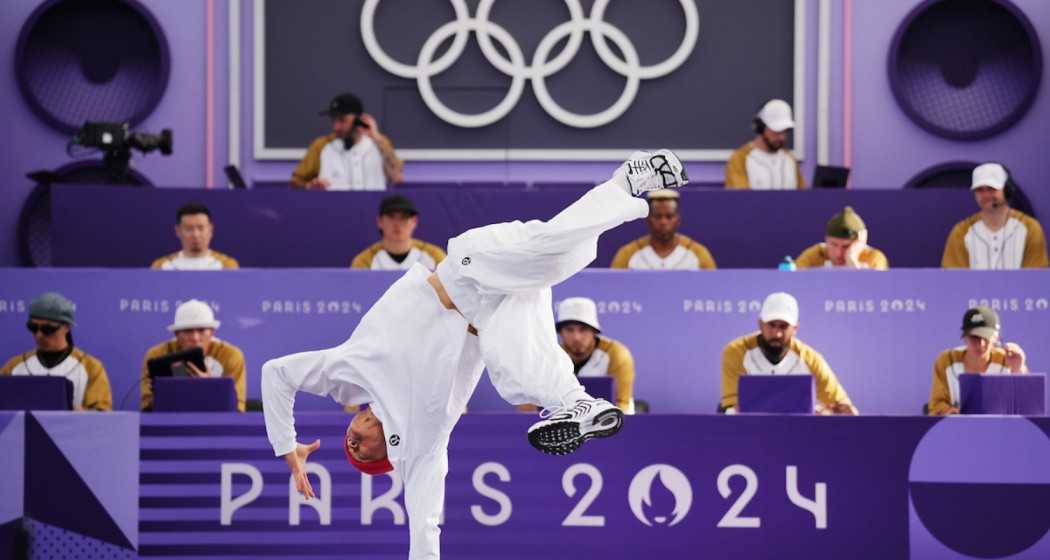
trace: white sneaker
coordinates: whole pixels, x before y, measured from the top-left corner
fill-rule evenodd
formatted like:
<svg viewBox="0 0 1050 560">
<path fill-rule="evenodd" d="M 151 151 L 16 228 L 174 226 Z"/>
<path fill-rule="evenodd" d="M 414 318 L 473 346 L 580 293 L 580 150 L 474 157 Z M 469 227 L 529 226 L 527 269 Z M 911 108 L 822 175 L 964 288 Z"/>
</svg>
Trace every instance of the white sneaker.
<svg viewBox="0 0 1050 560">
<path fill-rule="evenodd" d="M 622 172 L 632 195 L 639 196 L 647 192 L 656 190 L 682 187 L 688 183 L 688 176 L 681 161 L 674 153 L 667 149 L 661 149 L 653 152 L 647 151 L 636 151 L 619 168 L 618 173 Z"/>
<path fill-rule="evenodd" d="M 590 439 L 609 437 L 617 433 L 623 425 L 623 412 L 605 399 L 580 399 L 569 408 L 559 407 L 552 409 L 544 409 L 540 414 L 542 420 L 529 427 L 528 438 L 531 445 L 542 452 L 554 455 L 565 455 L 573 452 L 584 442 Z"/>
</svg>

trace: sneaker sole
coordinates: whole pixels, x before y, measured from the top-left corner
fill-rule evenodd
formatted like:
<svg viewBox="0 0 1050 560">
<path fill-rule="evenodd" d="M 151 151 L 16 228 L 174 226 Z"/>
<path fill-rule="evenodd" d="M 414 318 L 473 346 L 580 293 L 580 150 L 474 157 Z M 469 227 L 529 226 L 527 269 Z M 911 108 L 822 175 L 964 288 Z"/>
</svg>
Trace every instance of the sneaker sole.
<svg viewBox="0 0 1050 560">
<path fill-rule="evenodd" d="M 585 442 L 594 438 L 604 438 L 613 436 L 623 427 L 623 413 L 618 407 L 603 412 L 596 416 L 592 425 L 597 428 L 581 434 L 579 423 L 569 421 L 552 423 L 535 429 L 528 433 L 528 438 L 531 445 L 541 452 L 552 455 L 566 455 L 575 451 Z"/>
</svg>

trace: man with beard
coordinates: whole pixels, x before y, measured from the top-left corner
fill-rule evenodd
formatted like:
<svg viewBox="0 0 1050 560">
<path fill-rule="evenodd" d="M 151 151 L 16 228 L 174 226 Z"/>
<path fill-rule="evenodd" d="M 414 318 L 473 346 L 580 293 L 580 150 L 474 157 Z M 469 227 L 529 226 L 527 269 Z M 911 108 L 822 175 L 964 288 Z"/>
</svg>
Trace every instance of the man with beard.
<svg viewBox="0 0 1050 560">
<path fill-rule="evenodd" d="M 678 203 L 679 195 L 676 191 L 665 189 L 651 192 L 648 197 L 650 210 L 646 222 L 650 230 L 649 234 L 629 243 L 618 250 L 610 268 L 644 270 L 683 270 L 716 269 L 716 264 L 708 249 L 703 245 L 684 235 L 677 233 L 681 220 Z"/>
<path fill-rule="evenodd" d="M 999 163 L 987 162 L 973 169 L 971 190 L 981 211 L 960 222 L 953 228 L 947 240 L 942 259 L 942 268 L 966 268 L 984 270 L 1006 270 L 1024 268 L 1048 268 L 1049 263 L 1044 232 L 1039 222 L 1034 218 L 1010 207 L 1010 200 L 1017 187 L 1013 184 L 1005 167 Z"/>
<path fill-rule="evenodd" d="M 797 301 L 790 294 L 779 292 L 768 295 L 762 306 L 758 323 L 759 331 L 733 340 L 724 349 L 722 359 L 722 394 L 718 411 L 730 414 L 736 413 L 739 381 L 741 375 L 813 375 L 820 404 L 817 408 L 817 413 L 853 415 L 859 414 L 832 370 L 821 354 L 795 337 L 798 331 L 799 310 Z"/>
<path fill-rule="evenodd" d="M 389 138 L 381 133 L 375 118 L 364 112 L 362 101 L 353 93 L 344 93 L 333 98 L 329 105 L 320 115 L 329 117 L 332 124 L 332 132 L 313 141 L 291 177 L 293 187 L 328 190 L 385 190 L 387 183 L 401 183 L 403 166 Z"/>
<path fill-rule="evenodd" d="M 787 140 L 788 132 L 795 126 L 790 105 L 785 101 L 778 99 L 772 99 L 765 104 L 754 118 L 753 129 L 756 135 L 752 140 L 735 151 L 728 160 L 726 168 L 726 187 L 732 189 L 781 190 L 804 189 L 805 183 L 798 161 L 792 152 L 784 147 Z"/>
</svg>

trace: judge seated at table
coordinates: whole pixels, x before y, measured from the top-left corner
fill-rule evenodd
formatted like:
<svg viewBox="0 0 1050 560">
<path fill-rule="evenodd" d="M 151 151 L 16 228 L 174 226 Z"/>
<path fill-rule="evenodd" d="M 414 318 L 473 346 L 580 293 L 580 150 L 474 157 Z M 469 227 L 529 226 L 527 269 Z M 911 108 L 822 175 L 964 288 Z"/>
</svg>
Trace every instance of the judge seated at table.
<svg viewBox="0 0 1050 560">
<path fill-rule="evenodd" d="M 853 405 L 847 393 L 822 355 L 796 337 L 799 327 L 799 308 L 795 297 L 783 292 L 770 294 L 764 301 L 758 321 L 759 331 L 738 338 L 730 342 L 723 351 L 721 384 L 722 394 L 718 410 L 728 414 L 737 413 L 739 380 L 744 375 L 812 375 L 816 386 L 816 396 L 820 403 L 815 412 L 822 414 L 858 415 L 858 411 Z"/>
<path fill-rule="evenodd" d="M 964 373 L 976 373 L 986 375 L 1024 374 L 1028 372 L 1025 352 L 1018 344 L 1011 342 L 1000 345 L 1001 324 L 997 313 L 990 308 L 981 306 L 967 310 L 962 320 L 962 338 L 965 345 L 945 350 L 938 355 L 933 367 L 933 377 L 927 411 L 929 415 L 943 415 L 958 414 L 960 410 L 960 386 L 959 377 Z"/>
<path fill-rule="evenodd" d="M 205 368 L 202 370 L 189 361 L 176 365 L 185 369 L 187 376 L 194 378 L 209 378 L 228 377 L 233 379 L 236 393 L 238 410 L 244 413 L 246 404 L 246 389 L 245 360 L 242 351 L 234 345 L 215 336 L 215 332 L 221 324 L 215 318 L 212 309 L 207 303 L 193 299 L 183 303 L 177 307 L 173 324 L 167 329 L 174 334 L 174 338 L 158 344 L 148 350 L 143 361 L 141 381 L 141 409 L 145 411 L 152 410 L 153 402 L 152 380 L 149 375 L 148 362 L 152 359 L 198 347 L 203 351 Z"/>
</svg>

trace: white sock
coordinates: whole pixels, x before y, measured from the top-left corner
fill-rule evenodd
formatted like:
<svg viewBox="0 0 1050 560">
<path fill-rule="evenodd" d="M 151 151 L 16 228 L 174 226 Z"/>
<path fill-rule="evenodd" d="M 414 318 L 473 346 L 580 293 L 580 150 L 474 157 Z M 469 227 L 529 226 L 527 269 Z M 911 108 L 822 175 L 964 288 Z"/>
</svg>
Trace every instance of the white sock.
<svg viewBox="0 0 1050 560">
<path fill-rule="evenodd" d="M 576 402 L 582 400 L 594 400 L 581 386 L 572 390 L 563 397 L 563 401 L 565 404 L 570 406 Z"/>
<path fill-rule="evenodd" d="M 616 170 L 608 182 L 616 184 L 620 188 L 629 195 L 633 196 L 633 194 L 629 183 L 626 177 L 626 173 L 622 165 L 621 167 Z"/>
</svg>

